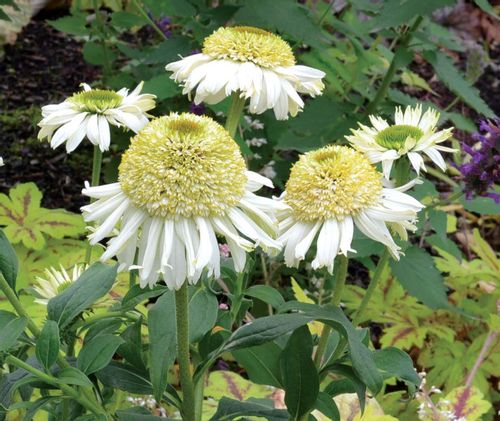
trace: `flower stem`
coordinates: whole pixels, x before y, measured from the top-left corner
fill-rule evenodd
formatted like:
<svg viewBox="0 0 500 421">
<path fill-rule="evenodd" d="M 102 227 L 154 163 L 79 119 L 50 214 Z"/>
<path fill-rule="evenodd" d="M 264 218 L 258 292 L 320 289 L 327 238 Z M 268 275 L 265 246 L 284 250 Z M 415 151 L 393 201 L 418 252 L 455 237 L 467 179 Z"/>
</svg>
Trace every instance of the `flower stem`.
<svg viewBox="0 0 500 421">
<path fill-rule="evenodd" d="M 245 102 L 245 98 L 240 97 L 240 93 L 235 91 L 232 95 L 231 104 L 227 116 L 225 127 L 227 131 L 228 131 L 232 138 L 234 138 L 239 122 L 240 118 Z"/>
<path fill-rule="evenodd" d="M 183 393 L 182 406 L 182 419 L 185 421 L 195 421 L 195 395 L 194 386 L 190 364 L 189 344 L 189 336 L 188 287 L 186 281 L 181 288 L 175 292 L 176 314 L 177 338 L 177 356 L 179 367 L 181 384 Z"/>
<path fill-rule="evenodd" d="M 93 162 L 92 173 L 91 186 L 95 186 L 99 185 L 102 163 L 102 158 L 103 154 L 98 145 L 94 145 Z M 90 264 L 92 251 L 92 245 L 88 242 L 85 258 L 85 263 L 86 265 Z M 93 201 L 91 198 L 91 202 Z"/>
<path fill-rule="evenodd" d="M 100 13 L 99 0 L 94 0 L 94 8 L 96 19 L 100 33 L 100 37 L 103 50 L 103 58 L 104 78 L 105 82 L 110 75 L 111 73 L 111 64 L 109 60 L 108 52 L 106 43 L 105 24 Z"/>
<path fill-rule="evenodd" d="M 374 275 L 369 284 L 362 301 L 353 319 L 353 325 L 356 326 L 360 323 L 369 302 L 388 264 L 389 258 L 389 252 L 386 247 L 377 265 Z"/>
<path fill-rule="evenodd" d="M 427 173 L 453 187 L 457 187 L 460 185 L 453 180 L 445 174 L 442 172 L 431 167 L 427 167 L 426 170 Z"/>
<path fill-rule="evenodd" d="M 415 21 L 408 31 L 405 32 L 398 37 L 396 50 L 389 67 L 373 101 L 366 108 L 364 115 L 367 116 L 374 112 L 379 104 L 385 97 L 388 89 L 397 69 L 398 51 L 404 51 L 408 46 L 413 34 L 421 23 L 423 19 L 420 15 Z"/>
<path fill-rule="evenodd" d="M 161 30 L 154 21 L 148 14 L 144 9 L 144 8 L 140 2 L 136 0 L 133 0 L 133 3 L 136 7 L 141 16 L 145 19 L 154 30 L 165 40 L 169 39 L 168 38 Z"/>
<path fill-rule="evenodd" d="M 29 372 L 43 381 L 58 388 L 91 412 L 99 416 L 105 415 L 108 420 L 107 414 L 103 409 L 97 406 L 78 391 L 72 387 L 61 382 L 56 378 L 33 367 L 25 362 L 12 355 L 8 355 L 5 361 L 7 363 Z"/>
<path fill-rule="evenodd" d="M 346 279 L 348 264 L 348 258 L 340 254 L 337 258 L 338 261 L 335 267 L 335 276 L 334 274 L 335 284 L 331 304 L 335 306 L 339 306 Z M 314 361 L 318 369 L 321 366 L 324 353 L 328 344 L 328 340 L 332 330 L 330 326 L 324 325 L 320 336 L 320 340 L 314 357 Z"/>
</svg>

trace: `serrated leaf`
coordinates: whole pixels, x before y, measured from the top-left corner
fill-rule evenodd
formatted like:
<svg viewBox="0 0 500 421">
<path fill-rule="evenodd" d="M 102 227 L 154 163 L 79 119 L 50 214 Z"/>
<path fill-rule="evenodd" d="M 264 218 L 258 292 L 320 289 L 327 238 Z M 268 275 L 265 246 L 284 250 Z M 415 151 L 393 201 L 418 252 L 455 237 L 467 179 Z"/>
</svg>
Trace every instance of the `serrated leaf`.
<svg viewBox="0 0 500 421">
<path fill-rule="evenodd" d="M 322 40 L 323 36 L 319 25 L 314 22 L 308 10 L 297 2 L 292 2 L 288 0 L 255 0 L 244 3 L 233 17 L 236 23 L 266 28 L 274 32 L 284 33 L 292 38 L 296 41 L 303 42 L 315 46 L 323 46 Z"/>
<path fill-rule="evenodd" d="M 47 308 L 48 318 L 56 321 L 61 329 L 69 325 L 73 319 L 104 295 L 111 289 L 116 278 L 117 270 L 117 266 L 112 267 L 99 263 L 95 263 L 82 274 L 79 279 L 66 288 L 63 292 L 49 301 Z"/>
<path fill-rule="evenodd" d="M 454 4 L 456 0 L 435 0 L 431 1 L 411 0 L 388 0 L 383 2 L 383 6 L 378 16 L 370 21 L 369 26 L 370 29 L 381 29 L 393 27 L 396 27 L 403 24 L 408 24 L 415 17 L 428 15 L 440 8 Z"/>
<path fill-rule="evenodd" d="M 50 369 L 57 359 L 59 352 L 60 345 L 59 330 L 57 323 L 49 319 L 45 324 L 38 338 L 37 337 L 35 352 L 38 360 L 46 370 Z"/>
<path fill-rule="evenodd" d="M 3 232 L 0 228 L 0 273 L 5 279 L 11 288 L 15 291 L 16 289 L 16 282 L 18 270 L 18 261 L 17 256 L 12 246 Z"/>
<path fill-rule="evenodd" d="M 390 264 L 393 273 L 398 280 L 409 293 L 416 297 L 429 307 L 434 308 L 450 308 L 443 279 L 441 274 L 435 267 L 432 257 L 424 250 L 416 246 L 412 246 L 405 251 L 405 255 L 398 261 L 391 261 Z"/>
<path fill-rule="evenodd" d="M 34 183 L 20 184 L 9 190 L 9 196 L 0 193 L 0 225 L 5 226 L 4 231 L 8 239 L 14 244 L 21 242 L 28 248 L 38 250 L 42 249 L 46 243 L 45 234 L 51 237 L 60 239 L 66 236 L 74 236 L 82 234 L 85 230 L 85 225 L 81 215 L 73 214 L 64 210 L 53 210 L 41 208 L 40 205 L 42 194 Z"/>
<path fill-rule="evenodd" d="M 80 370 L 86 374 L 91 374 L 102 369 L 108 365 L 117 349 L 124 341 L 123 339 L 117 336 L 109 334 L 105 334 L 96 337 L 84 345 L 79 354 L 77 360 L 77 365 Z"/>
<path fill-rule="evenodd" d="M 431 64 L 440 80 L 454 93 L 475 110 L 479 113 L 488 118 L 493 118 L 495 114 L 480 96 L 477 89 L 470 85 L 470 84 L 455 67 L 449 57 L 442 53 L 437 53 L 433 51 L 426 51 L 423 55 L 426 60 Z"/>
</svg>

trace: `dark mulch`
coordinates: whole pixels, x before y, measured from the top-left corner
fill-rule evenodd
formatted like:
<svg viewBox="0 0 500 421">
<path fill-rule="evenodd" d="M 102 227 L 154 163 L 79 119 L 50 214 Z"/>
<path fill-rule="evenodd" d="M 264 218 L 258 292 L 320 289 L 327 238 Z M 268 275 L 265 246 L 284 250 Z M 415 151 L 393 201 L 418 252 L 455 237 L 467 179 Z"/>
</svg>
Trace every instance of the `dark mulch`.
<svg viewBox="0 0 500 421">
<path fill-rule="evenodd" d="M 46 142 L 41 143 L 36 140 L 38 131 L 36 124 L 40 117 L 40 107 L 46 104 L 59 102 L 78 89 L 81 82 L 92 81 L 100 76 L 97 68 L 86 63 L 83 59 L 81 51 L 81 44 L 70 37 L 52 28 L 43 21 L 33 21 L 22 31 L 15 44 L 5 46 L 4 55 L 0 60 L 0 155 L 5 159 L 5 165 L 0 172 L 0 192 L 6 192 L 8 188 L 20 182 L 34 181 L 44 193 L 44 207 L 62 207 L 76 211 L 85 201 L 80 194 L 84 180 L 90 180 L 92 148 L 88 145 L 79 149 L 78 154 L 66 155 L 64 149 L 52 150 Z"/>
</svg>

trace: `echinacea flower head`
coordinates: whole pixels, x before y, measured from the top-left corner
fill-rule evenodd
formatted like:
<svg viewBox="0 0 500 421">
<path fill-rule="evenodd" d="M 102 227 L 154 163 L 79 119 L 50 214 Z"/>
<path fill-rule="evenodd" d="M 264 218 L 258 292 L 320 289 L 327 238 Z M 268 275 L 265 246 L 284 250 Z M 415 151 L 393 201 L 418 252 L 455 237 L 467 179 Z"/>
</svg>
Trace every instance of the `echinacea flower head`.
<svg viewBox="0 0 500 421">
<path fill-rule="evenodd" d="M 276 211 L 285 207 L 271 199 L 256 196 L 253 192 L 265 185 L 272 187 L 271 180 L 247 170 L 238 146 L 225 129 L 209 117 L 174 113 L 149 122 L 132 140 L 130 148 L 123 155 L 117 183 L 84 189 L 82 193 L 98 200 L 82 209 L 85 221 L 98 221 L 98 228 L 89 236 L 91 244 L 95 244 L 111 234 L 116 226 L 119 231 L 118 235 L 110 239 L 101 261 L 117 256 L 121 269 L 138 268 L 141 287 L 155 285 L 160 275 L 170 289 L 179 289 L 186 280 L 192 284 L 198 281 L 205 268 L 208 275 L 220 276 L 220 256 L 217 235 L 224 237 L 230 249 L 236 271 L 241 272 L 245 267 L 246 253 L 259 245 L 268 252 L 277 253 L 281 245 L 274 239 L 276 222 L 274 216 Z M 138 249 L 136 264 L 133 259 Z"/>
<path fill-rule="evenodd" d="M 93 89 L 88 84 L 82 84 L 83 90 L 74 94 L 61 103 L 49 105 L 42 107 L 42 119 L 38 125 L 41 129 L 38 135 L 39 140 L 47 138 L 54 149 L 66 142 L 66 149 L 69 154 L 76 149 L 86 136 L 92 144 L 98 145 L 101 151 L 109 150 L 110 143 L 110 125 L 127 128 L 137 133 L 149 120 L 147 112 L 155 107 L 154 95 L 148 94 L 140 94 L 143 84 L 142 82 L 131 92 L 124 88 L 116 92 L 111 90 Z"/>
<path fill-rule="evenodd" d="M 388 179 L 394 162 L 402 157 L 407 156 L 418 175 L 421 170 L 426 170 L 422 154 L 427 155 L 441 170 L 446 171 L 446 164 L 440 152 L 452 152 L 456 150 L 440 145 L 451 137 L 453 128 L 437 130 L 437 125 L 440 114 L 436 111 L 430 108 L 423 114 L 421 104 L 415 107 L 408 106 L 404 112 L 398 107 L 395 112 L 393 126 L 380 117 L 370 115 L 371 128 L 359 123 L 359 129 L 352 130 L 352 135 L 345 137 L 354 148 L 366 154 L 372 163 L 382 162 L 383 175 Z"/>
<path fill-rule="evenodd" d="M 491 197 L 496 203 L 500 203 L 500 195 L 494 191 L 494 186 L 500 184 L 500 118 L 496 118 L 491 121 L 484 120 L 480 123 L 479 132 L 472 135 L 470 142 L 464 142 L 461 147 L 468 155 L 462 164 L 458 168 L 461 173 L 461 177 L 464 183 L 464 190 L 466 198 L 469 200 L 476 196 Z"/>
<path fill-rule="evenodd" d="M 280 213 L 279 239 L 285 246 L 284 256 L 286 265 L 296 267 L 303 259 L 317 236 L 317 252 L 312 264 L 314 270 L 324 266 L 332 273 L 335 257 L 339 254 L 346 254 L 351 250 L 351 245 L 355 226 L 368 237 L 385 245 L 397 260 L 399 256 L 399 246 L 395 243 L 389 230 L 390 227 L 404 239 L 407 235 L 407 230 L 414 230 L 417 212 L 424 207 L 421 203 L 403 192 L 414 184 L 414 182 L 396 189 L 384 187 L 382 175 L 371 164 L 364 154 L 346 146 L 329 146 L 304 154 L 292 168 L 282 199 L 290 208 Z"/>
<path fill-rule="evenodd" d="M 298 93 L 308 94 L 313 97 L 322 93 L 324 85 L 321 79 L 325 76 L 325 72 L 303 65 L 297 65 L 291 46 L 279 36 L 258 28 L 243 26 L 218 29 L 204 40 L 202 52 L 187 57 L 167 65 L 166 70 L 173 72 L 172 79 L 184 85 L 183 94 L 189 94 L 195 90 L 194 103 L 198 104 L 204 101 L 210 104 L 218 103 L 234 92 L 238 92 L 240 96 L 250 100 L 249 111 L 258 115 L 269 109 L 273 109 L 277 119 L 287 119 L 289 114 L 294 116 L 303 108 L 304 103 Z"/>
<path fill-rule="evenodd" d="M 38 296 L 34 301 L 47 306 L 49 300 L 60 294 L 69 286 L 77 280 L 86 269 L 87 265 L 81 265 L 77 264 L 69 274 L 62 265 L 59 270 L 53 267 L 45 269 L 45 277 L 36 277 L 33 287 L 34 290 Z"/>
</svg>

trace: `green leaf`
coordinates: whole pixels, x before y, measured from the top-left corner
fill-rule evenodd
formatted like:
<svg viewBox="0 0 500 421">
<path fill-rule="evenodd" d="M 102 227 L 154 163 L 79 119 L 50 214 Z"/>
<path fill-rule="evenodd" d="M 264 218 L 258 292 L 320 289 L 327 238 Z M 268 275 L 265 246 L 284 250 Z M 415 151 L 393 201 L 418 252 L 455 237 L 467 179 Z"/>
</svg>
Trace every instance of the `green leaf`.
<svg viewBox="0 0 500 421">
<path fill-rule="evenodd" d="M 12 246 L 1 228 L 0 231 L 0 272 L 4 277 L 7 282 L 11 288 L 15 291 L 16 285 L 16 281 L 18 270 L 18 260 L 15 252 Z"/>
<path fill-rule="evenodd" d="M 160 64 L 164 65 L 171 62 L 179 60 L 180 56 L 184 57 L 190 55 L 194 47 L 193 43 L 187 37 L 181 36 L 174 36 L 160 43 L 155 49 L 148 53 L 144 61 L 147 64 Z M 169 77 L 170 73 L 168 73 Z"/>
<path fill-rule="evenodd" d="M 266 285 L 255 285 L 245 290 L 244 294 L 254 298 L 256 298 L 270 305 L 275 308 L 279 308 L 285 301 L 280 292 L 276 289 Z"/>
<path fill-rule="evenodd" d="M 58 396 L 44 396 L 31 403 L 30 405 L 26 412 L 24 418 L 23 416 L 23 421 L 29 421 L 33 420 L 36 414 L 39 410 L 43 408 L 52 401 L 56 401 L 60 399 L 60 397 Z"/>
<path fill-rule="evenodd" d="M 46 370 L 50 369 L 57 359 L 60 347 L 59 328 L 56 322 L 51 320 L 47 320 L 36 342 L 36 347 L 35 352 L 38 360 Z"/>
<path fill-rule="evenodd" d="M 111 23 L 115 26 L 126 29 L 129 29 L 135 26 L 142 26 L 147 22 L 140 15 L 132 13 L 119 11 L 112 14 L 111 17 Z"/>
<path fill-rule="evenodd" d="M 454 93 L 480 114 L 488 118 L 492 118 L 496 115 L 483 100 L 479 95 L 478 90 L 470 85 L 470 84 L 455 67 L 449 57 L 444 54 L 431 51 L 426 51 L 423 55 L 426 60 L 431 64 L 440 80 Z"/>
<path fill-rule="evenodd" d="M 106 62 L 113 62 L 117 58 L 117 54 L 113 51 L 106 47 L 101 43 L 90 41 L 85 43 L 82 53 L 85 60 L 89 63 L 95 65 L 104 66 Z"/>
<path fill-rule="evenodd" d="M 45 246 L 46 240 L 44 234 L 59 239 L 68 236 L 76 236 L 82 234 L 85 230 L 85 225 L 81 215 L 73 214 L 64 210 L 52 210 L 39 207 L 43 195 L 34 183 L 20 184 L 9 190 L 9 196 L 0 193 L 0 224 L 5 226 L 4 231 L 6 236 L 12 244 L 16 244 L 22 241 L 25 247 L 36 250 L 40 250 Z"/>
<path fill-rule="evenodd" d="M 174 1 L 168 0 L 144 0 L 144 2 L 148 7 L 153 15 L 158 18 L 164 16 L 194 17 L 196 10 L 194 7 L 189 1 L 185 0 L 178 0 Z"/>
<path fill-rule="evenodd" d="M 143 91 L 144 93 L 148 93 L 156 95 L 158 100 L 161 100 L 173 97 L 180 93 L 180 90 L 177 84 L 171 79 L 169 75 L 165 73 L 154 77 L 152 79 L 145 81 Z"/>
<path fill-rule="evenodd" d="M 77 365 L 80 370 L 86 374 L 91 374 L 107 366 L 111 360 L 117 349 L 124 341 L 122 338 L 109 334 L 98 336 L 85 344 L 78 355 L 77 361 Z"/>
<path fill-rule="evenodd" d="M 274 386 L 282 389 L 279 358 L 282 350 L 275 342 L 269 342 L 261 345 L 232 351 L 232 354 L 236 360 L 245 370 L 251 381 L 258 384 L 262 384 Z"/>
<path fill-rule="evenodd" d="M 243 416 L 252 416 L 265 418 L 269 421 L 285 421 L 289 420 L 287 411 L 269 407 L 257 402 L 251 402 L 249 401 L 243 402 L 236 400 L 226 398 L 222 398 L 219 403 L 216 414 L 209 421 L 235 420 Z"/>
<path fill-rule="evenodd" d="M 144 373 L 129 365 L 113 361 L 110 364 L 96 373 L 97 378 L 105 385 L 110 387 L 119 389 L 130 393 L 139 394 L 152 394 L 153 392 L 152 384 Z"/>
<path fill-rule="evenodd" d="M 370 30 L 394 27 L 404 24 L 409 24 L 412 19 L 417 16 L 425 16 L 430 14 L 436 10 L 446 6 L 453 5 L 457 0 L 435 0 L 431 1 L 411 0 L 387 0 L 383 2 L 383 6 L 378 16 L 370 21 L 368 26 Z"/>
<path fill-rule="evenodd" d="M 301 314 L 280 314 L 259 318 L 239 328 L 233 333 L 224 347 L 224 350 L 228 351 L 255 346 L 271 341 L 304 325 L 313 320 L 313 317 L 308 316 Z"/>
<path fill-rule="evenodd" d="M 260 27 L 270 30 L 272 32 L 278 32 L 286 34 L 296 41 L 303 42 L 313 46 L 323 46 L 322 38 L 324 38 L 320 28 L 309 13 L 308 9 L 296 2 L 285 0 L 253 0 L 250 2 L 244 2 L 242 7 L 234 14 L 234 19 L 236 23 Z"/>
<path fill-rule="evenodd" d="M 78 14 L 80 15 L 66 16 L 56 20 L 49 20 L 47 21 L 51 26 L 59 31 L 72 35 L 80 36 L 84 36 L 90 34 L 90 29 L 86 27 L 86 14 Z"/>
<path fill-rule="evenodd" d="M 0 352 L 5 352 L 15 345 L 18 338 L 23 332 L 26 327 L 27 323 L 27 319 L 23 317 L 13 319 L 8 322 L 0 328 L 0 339 L 1 337 L 0 346 Z"/>
<path fill-rule="evenodd" d="M 155 398 L 159 401 L 165 389 L 167 384 L 167 374 L 176 357 L 176 320 L 175 299 L 173 291 L 168 291 L 161 296 L 149 311 L 148 318 L 150 366 L 150 376 Z"/>
<path fill-rule="evenodd" d="M 117 353 L 124 357 L 129 363 L 138 368 L 146 370 L 145 364 L 143 359 L 142 350 L 142 340 L 141 331 L 143 320 L 141 318 L 134 323 L 130 325 L 119 335 L 124 339 L 124 343 L 118 348 Z"/>
<path fill-rule="evenodd" d="M 428 306 L 432 308 L 450 308 L 447 297 L 444 282 L 441 273 L 436 269 L 432 257 L 425 251 L 416 246 L 412 246 L 405 251 L 405 255 L 399 261 L 391 260 L 390 264 L 393 274 L 407 291 Z"/>
<path fill-rule="evenodd" d="M 150 414 L 144 414 L 135 408 L 131 408 L 126 410 L 120 410 L 116 412 L 119 421 L 174 421 L 170 418 L 155 416 Z M 148 412 L 143 408 L 141 407 L 141 410 Z"/>
<path fill-rule="evenodd" d="M 190 298 L 189 303 L 189 334 L 190 342 L 199 342 L 207 332 L 213 328 L 217 320 L 218 308 L 218 302 L 216 296 L 206 289 L 197 288 L 194 293 Z"/>
<path fill-rule="evenodd" d="M 83 372 L 78 369 L 74 367 L 67 367 L 69 368 L 62 369 L 57 375 L 58 380 L 63 383 L 71 385 L 75 385 L 85 387 L 93 387 L 93 384 L 87 376 Z"/>
<path fill-rule="evenodd" d="M 478 7 L 479 6 L 483 11 L 487 13 L 494 18 L 494 19 L 499 20 L 500 18 L 497 11 L 495 9 L 489 2 L 488 0 L 474 0 L 474 1 Z"/>
<path fill-rule="evenodd" d="M 167 290 L 165 286 L 158 285 L 151 289 L 147 288 L 142 288 L 137 284 L 129 289 L 127 293 L 123 298 L 121 304 L 121 309 L 124 311 L 132 310 L 137 305 L 144 301 L 161 295 Z"/>
<path fill-rule="evenodd" d="M 328 394 L 324 392 L 319 392 L 317 400 L 314 407 L 318 410 L 330 420 L 335 421 L 341 421 L 339 410 L 335 402 L 332 397 Z"/>
<path fill-rule="evenodd" d="M 285 391 L 285 401 L 287 409 L 293 420 L 298 420 L 312 408 L 316 402 L 319 391 L 319 378 L 316 367 L 311 357 L 313 349 L 312 337 L 307 326 L 302 326 L 294 331 L 282 353 L 281 358 L 281 374 L 283 381 L 283 387 Z"/>
<path fill-rule="evenodd" d="M 397 348 L 393 347 L 389 347 L 381 350 L 374 351 L 374 359 L 377 366 L 382 372 L 384 376 L 388 378 L 392 377 L 396 377 L 404 381 L 412 387 L 412 391 L 421 384 L 421 380 L 413 366 L 413 362 L 409 355 Z"/>
<path fill-rule="evenodd" d="M 99 263 L 95 263 L 84 272 L 77 281 L 73 283 L 60 294 L 49 301 L 47 308 L 48 318 L 56 321 L 61 329 L 69 325 L 76 316 L 89 307 L 96 301 L 107 293 L 112 287 L 116 277 L 117 270 L 117 266 L 112 267 Z"/>
</svg>

